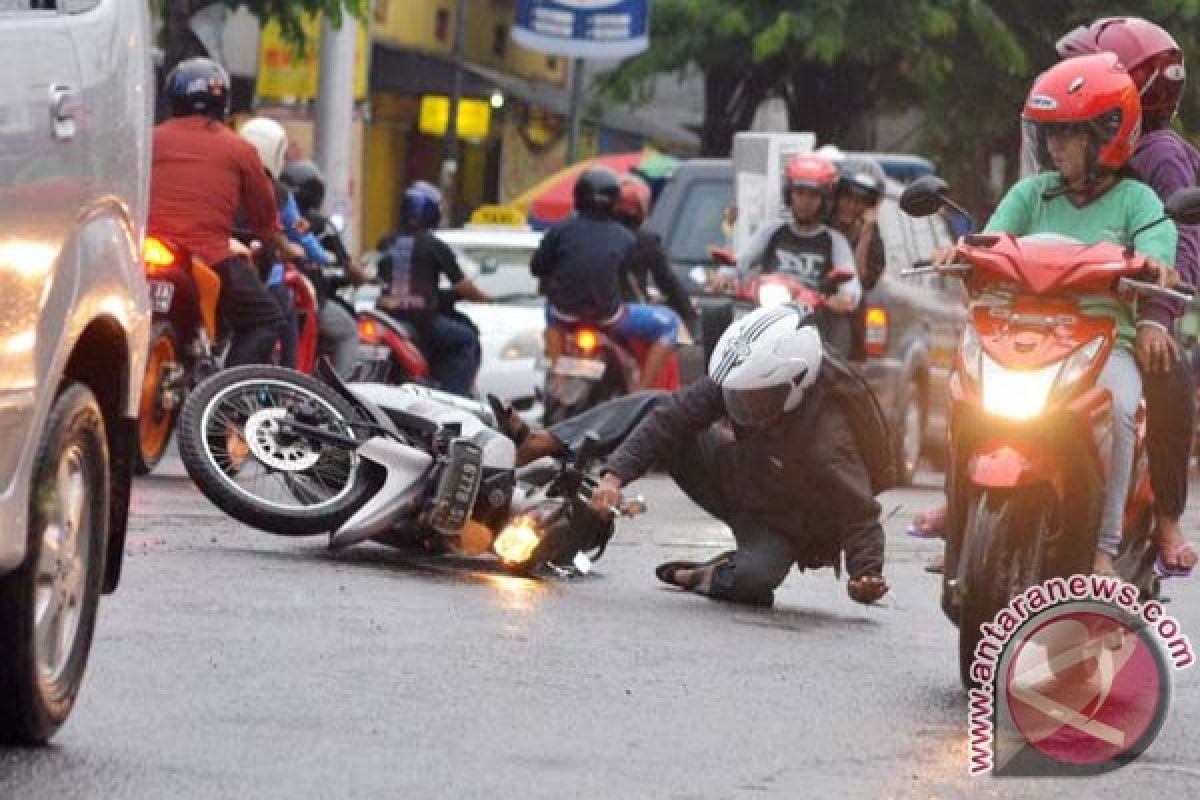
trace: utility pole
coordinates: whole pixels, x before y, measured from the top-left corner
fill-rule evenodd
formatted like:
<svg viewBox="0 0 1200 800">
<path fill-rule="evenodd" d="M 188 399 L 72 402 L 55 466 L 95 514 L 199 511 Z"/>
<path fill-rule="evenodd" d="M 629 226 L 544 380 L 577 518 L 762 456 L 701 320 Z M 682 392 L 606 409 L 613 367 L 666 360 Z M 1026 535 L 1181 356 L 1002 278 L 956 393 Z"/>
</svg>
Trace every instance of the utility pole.
<svg viewBox="0 0 1200 800">
<path fill-rule="evenodd" d="M 579 143 L 582 113 L 583 95 L 584 60 L 580 58 L 572 58 L 570 67 L 571 79 L 567 149 L 567 164 L 571 165 L 579 161 Z"/>
<path fill-rule="evenodd" d="M 327 188 L 326 210 L 331 219 L 340 216 L 343 221 L 343 239 L 349 252 L 356 252 L 358 236 L 358 222 L 352 189 L 354 173 L 352 167 L 355 73 L 356 50 L 359 36 L 359 20 L 351 14 L 343 14 L 341 30 L 336 29 L 328 17 L 323 17 L 320 41 L 320 66 L 314 124 L 314 158 L 324 174 Z"/>
<path fill-rule="evenodd" d="M 440 181 L 451 224 L 456 224 L 459 202 L 458 191 L 460 166 L 459 111 L 462 95 L 464 60 L 464 33 L 466 17 L 466 0 L 457 0 L 454 23 L 453 50 L 453 75 L 444 145 L 444 153 Z"/>
</svg>

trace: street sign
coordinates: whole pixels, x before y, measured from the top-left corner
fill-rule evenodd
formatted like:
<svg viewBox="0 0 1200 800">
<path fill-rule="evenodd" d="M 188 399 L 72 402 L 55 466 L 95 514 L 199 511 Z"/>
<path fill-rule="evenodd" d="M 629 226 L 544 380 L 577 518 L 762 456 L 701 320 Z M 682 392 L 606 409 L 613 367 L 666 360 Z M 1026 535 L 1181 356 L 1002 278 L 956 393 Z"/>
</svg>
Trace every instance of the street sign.
<svg viewBox="0 0 1200 800">
<path fill-rule="evenodd" d="M 618 59 L 634 56 L 648 47 L 648 0 L 518 0 L 516 21 L 512 29 L 512 39 L 528 49 L 575 58 L 602 59 Z"/>
</svg>

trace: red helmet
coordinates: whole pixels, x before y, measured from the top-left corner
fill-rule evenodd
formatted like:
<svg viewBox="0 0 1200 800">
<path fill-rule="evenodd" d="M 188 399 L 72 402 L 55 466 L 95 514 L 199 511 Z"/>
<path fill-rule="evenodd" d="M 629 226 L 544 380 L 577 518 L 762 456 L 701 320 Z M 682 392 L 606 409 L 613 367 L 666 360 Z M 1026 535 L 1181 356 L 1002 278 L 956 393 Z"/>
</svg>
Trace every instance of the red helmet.
<svg viewBox="0 0 1200 800">
<path fill-rule="evenodd" d="M 627 175 L 621 178 L 619 195 L 613 210 L 615 216 L 627 218 L 639 226 L 649 212 L 651 201 L 651 191 L 648 185 L 638 177 L 631 175 Z"/>
<path fill-rule="evenodd" d="M 833 162 L 823 156 L 812 154 L 798 154 L 791 157 L 785 165 L 783 183 L 783 201 L 785 206 L 790 205 L 790 195 L 792 190 L 798 188 L 808 188 L 820 191 L 825 198 L 829 197 L 837 180 L 838 172 Z"/>
<path fill-rule="evenodd" d="M 1114 54 L 1104 53 L 1067 59 L 1048 69 L 1036 79 L 1024 105 L 1023 127 L 1042 169 L 1048 168 L 1051 163 L 1046 145 L 1046 134 L 1050 129 L 1067 127 L 1085 132 L 1090 136 L 1089 172 L 1097 167 L 1117 171 L 1129 158 L 1135 149 L 1140 133 L 1141 108 L 1136 87 Z"/>
<path fill-rule="evenodd" d="M 1093 53 L 1113 52 L 1129 72 L 1140 94 L 1143 113 L 1164 123 L 1175 115 L 1184 86 L 1186 76 L 1183 53 L 1174 38 L 1159 26 L 1139 17 L 1113 17 L 1098 20 L 1087 26 L 1080 26 L 1059 39 L 1056 47 L 1059 55 L 1064 58 Z"/>
</svg>

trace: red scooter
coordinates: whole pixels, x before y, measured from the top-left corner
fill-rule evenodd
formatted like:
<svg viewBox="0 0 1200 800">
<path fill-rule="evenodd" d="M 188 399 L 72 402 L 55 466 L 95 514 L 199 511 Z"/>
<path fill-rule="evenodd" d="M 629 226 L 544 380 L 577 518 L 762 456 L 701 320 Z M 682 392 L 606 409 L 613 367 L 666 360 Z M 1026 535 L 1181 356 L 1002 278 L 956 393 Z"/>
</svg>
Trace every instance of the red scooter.
<svg viewBox="0 0 1200 800">
<path fill-rule="evenodd" d="M 1016 594 L 1049 578 L 1091 573 L 1110 465 L 1111 396 L 1096 384 L 1117 337 L 1114 321 L 1081 312 L 1079 295 L 1115 293 L 1122 295 L 1163 293 L 1185 301 L 1195 289 L 1166 290 L 1145 281 L 1146 261 L 1131 248 L 1108 243 L 1085 245 L 1056 236 L 968 235 L 957 244 L 961 264 L 913 269 L 908 274 L 936 272 L 961 276 L 973 300 L 951 381 L 950 457 L 946 475 L 949 499 L 942 609 L 959 628 L 960 671 L 964 687 L 972 686 L 970 671 L 983 624 L 991 620 Z M 1158 580 L 1154 573 L 1153 501 L 1144 454 L 1144 424 L 1139 424 L 1136 456 L 1117 565 L 1123 579 L 1139 587 L 1144 598 L 1157 594 Z M 946 184 L 929 176 L 911 184 L 901 197 L 901 208 L 914 217 L 936 213 L 945 201 Z M 1200 221 L 1200 189 L 1175 195 L 1167 205 L 1172 219 L 1190 224 Z"/>
</svg>

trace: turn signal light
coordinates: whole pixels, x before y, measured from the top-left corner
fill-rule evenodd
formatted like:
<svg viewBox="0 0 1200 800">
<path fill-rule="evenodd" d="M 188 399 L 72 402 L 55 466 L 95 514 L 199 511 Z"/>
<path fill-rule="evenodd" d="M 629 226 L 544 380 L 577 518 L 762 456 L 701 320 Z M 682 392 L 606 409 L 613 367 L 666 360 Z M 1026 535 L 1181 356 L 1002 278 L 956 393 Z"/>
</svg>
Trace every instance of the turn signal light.
<svg viewBox="0 0 1200 800">
<path fill-rule="evenodd" d="M 580 350 L 587 352 L 595 350 L 598 345 L 598 337 L 594 330 L 583 329 L 576 332 L 576 343 Z"/>
<path fill-rule="evenodd" d="M 175 255 L 167 245 L 155 237 L 149 236 L 143 242 L 143 259 L 147 271 L 161 270 L 172 267 L 176 261 Z"/>
<path fill-rule="evenodd" d="M 358 334 L 360 341 L 375 344 L 379 343 L 381 336 L 378 324 L 375 321 L 368 318 L 358 320 Z"/>
<path fill-rule="evenodd" d="M 888 314 L 885 308 L 874 306 L 869 306 L 866 312 L 866 332 L 865 339 L 867 356 L 882 356 L 886 352 L 888 324 Z"/>
</svg>

